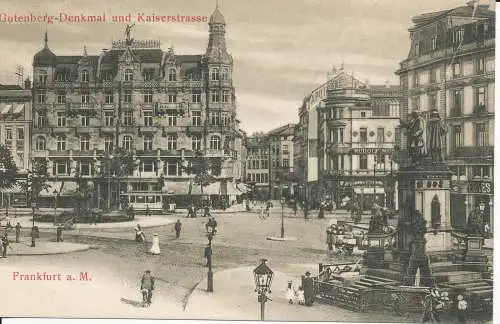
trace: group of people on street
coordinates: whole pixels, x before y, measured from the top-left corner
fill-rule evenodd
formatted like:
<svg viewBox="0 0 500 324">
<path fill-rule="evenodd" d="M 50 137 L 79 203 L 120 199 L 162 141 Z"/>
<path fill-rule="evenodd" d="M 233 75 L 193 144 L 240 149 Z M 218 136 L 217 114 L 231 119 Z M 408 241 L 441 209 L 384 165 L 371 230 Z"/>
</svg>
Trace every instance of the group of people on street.
<svg viewBox="0 0 500 324">
<path fill-rule="evenodd" d="M 286 292 L 286 299 L 290 305 L 296 303 L 300 305 L 312 306 L 314 301 L 314 293 L 313 280 L 310 276 L 311 274 L 308 270 L 303 277 L 302 275 L 302 283 L 296 290 L 294 287 L 292 281 L 288 281 Z"/>
<path fill-rule="evenodd" d="M 160 248 L 159 241 L 159 237 L 158 233 L 153 233 L 152 245 L 149 251 L 152 255 L 159 255 L 161 251 Z M 141 243 L 145 243 L 146 241 L 146 236 L 140 224 L 137 224 L 137 225 L 134 230 L 135 230 L 135 238 L 136 242 Z M 179 218 L 174 225 L 174 228 L 176 239 L 179 239 L 180 237 L 181 232 L 182 228 L 182 224 Z M 208 221 L 215 221 L 214 217 Z"/>
</svg>

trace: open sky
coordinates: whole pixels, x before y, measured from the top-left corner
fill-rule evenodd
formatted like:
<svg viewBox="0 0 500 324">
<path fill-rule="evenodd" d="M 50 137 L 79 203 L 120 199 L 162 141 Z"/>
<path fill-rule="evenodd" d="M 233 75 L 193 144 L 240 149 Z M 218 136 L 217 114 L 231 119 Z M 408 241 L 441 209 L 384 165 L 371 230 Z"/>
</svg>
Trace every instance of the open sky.
<svg viewBox="0 0 500 324">
<path fill-rule="evenodd" d="M 369 79 L 370 84 L 399 83 L 394 71 L 398 68 L 398 63 L 406 57 L 409 49 L 409 34 L 407 30 L 411 25 L 411 17 L 423 13 L 453 8 L 465 4 L 467 0 L 421 0 L 415 1 L 385 0 L 219 0 L 219 6 L 225 17 L 228 48 L 234 59 L 234 84 L 236 88 L 238 104 L 238 115 L 242 122 L 243 129 L 250 133 L 257 131 L 267 131 L 283 124 L 296 122 L 298 109 L 304 96 L 325 81 L 328 70 L 344 62 L 345 70 L 352 71 L 359 80 Z M 43 47 L 43 34 L 47 26 L 49 37 L 49 47 L 57 55 L 80 55 L 85 44 L 90 55 L 97 54 L 104 48 L 110 48 L 112 39 L 116 40 L 124 38 L 124 23 L 68 23 L 58 22 L 47 25 L 43 23 L 0 23 L 0 83 L 16 83 L 15 69 L 18 64 L 24 66 L 25 74 L 32 74 L 32 56 Z M 104 13 L 108 16 L 132 13 L 133 18 L 139 13 L 163 15 L 210 15 L 215 7 L 215 1 L 203 0 L 123 0 L 119 1 L 89 0 L 34 0 L 12 1 L 0 0 L 0 13 L 23 15 L 42 15 L 47 14 L 57 16 L 61 13 L 72 15 L 96 15 Z M 204 54 L 208 39 L 208 25 L 204 23 L 145 23 L 136 25 L 131 35 L 136 39 L 161 39 L 163 50 L 173 45 L 178 54 Z M 494 1 L 480 0 L 481 4 L 490 4 L 490 8 L 494 9 Z"/>
</svg>

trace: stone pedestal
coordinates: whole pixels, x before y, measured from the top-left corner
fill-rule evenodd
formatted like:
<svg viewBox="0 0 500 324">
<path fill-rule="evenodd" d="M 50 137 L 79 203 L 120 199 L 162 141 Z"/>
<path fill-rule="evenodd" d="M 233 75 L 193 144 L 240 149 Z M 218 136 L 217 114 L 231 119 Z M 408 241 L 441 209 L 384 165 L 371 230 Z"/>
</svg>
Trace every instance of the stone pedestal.
<svg viewBox="0 0 500 324">
<path fill-rule="evenodd" d="M 483 240 L 485 240 L 481 237 L 477 237 L 469 236 L 467 239 L 467 249 L 465 257 L 465 262 L 469 262 L 486 263 L 487 261 L 487 257 L 484 253 L 484 252 L 482 248 Z"/>
<path fill-rule="evenodd" d="M 368 238 L 369 246 L 367 250 L 367 266 L 371 268 L 381 268 L 384 261 L 385 250 L 384 245 L 384 233 L 371 233 L 367 236 Z"/>
</svg>

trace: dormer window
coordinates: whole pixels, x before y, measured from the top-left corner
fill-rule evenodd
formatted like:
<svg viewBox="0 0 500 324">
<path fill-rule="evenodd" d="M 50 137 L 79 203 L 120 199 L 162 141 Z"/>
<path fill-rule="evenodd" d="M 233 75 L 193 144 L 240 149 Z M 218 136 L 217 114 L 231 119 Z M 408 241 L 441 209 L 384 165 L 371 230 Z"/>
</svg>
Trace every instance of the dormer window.
<svg viewBox="0 0 500 324">
<path fill-rule="evenodd" d="M 70 74 L 66 72 L 58 72 L 57 74 L 56 72 L 55 80 L 60 82 L 69 81 L 70 79 Z"/>
<path fill-rule="evenodd" d="M 81 82 L 89 82 L 89 74 L 88 70 L 82 70 L 81 75 Z"/>
<path fill-rule="evenodd" d="M 111 71 L 107 71 L 105 72 L 104 72 L 103 76 L 103 80 L 106 81 L 112 81 L 113 79 L 113 75 Z"/>
<path fill-rule="evenodd" d="M 39 73 L 39 82 L 42 83 L 46 83 L 47 81 L 47 72 L 44 70 L 40 70 Z"/>
<path fill-rule="evenodd" d="M 132 69 L 126 69 L 125 72 L 125 76 L 124 74 L 125 80 L 126 81 L 132 81 L 133 79 L 133 73 Z"/>
</svg>

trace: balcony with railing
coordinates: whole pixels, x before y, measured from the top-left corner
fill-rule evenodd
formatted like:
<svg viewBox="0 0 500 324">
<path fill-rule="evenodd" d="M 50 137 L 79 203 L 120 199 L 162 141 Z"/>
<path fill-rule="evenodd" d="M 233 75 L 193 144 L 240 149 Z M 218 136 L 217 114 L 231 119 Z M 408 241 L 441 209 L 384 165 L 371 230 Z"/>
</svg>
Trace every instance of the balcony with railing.
<svg viewBox="0 0 500 324">
<path fill-rule="evenodd" d="M 453 157 L 459 158 L 470 157 L 493 157 L 494 153 L 494 146 L 463 146 L 465 147 L 454 148 L 456 149 L 452 150 L 450 155 Z"/>
</svg>

